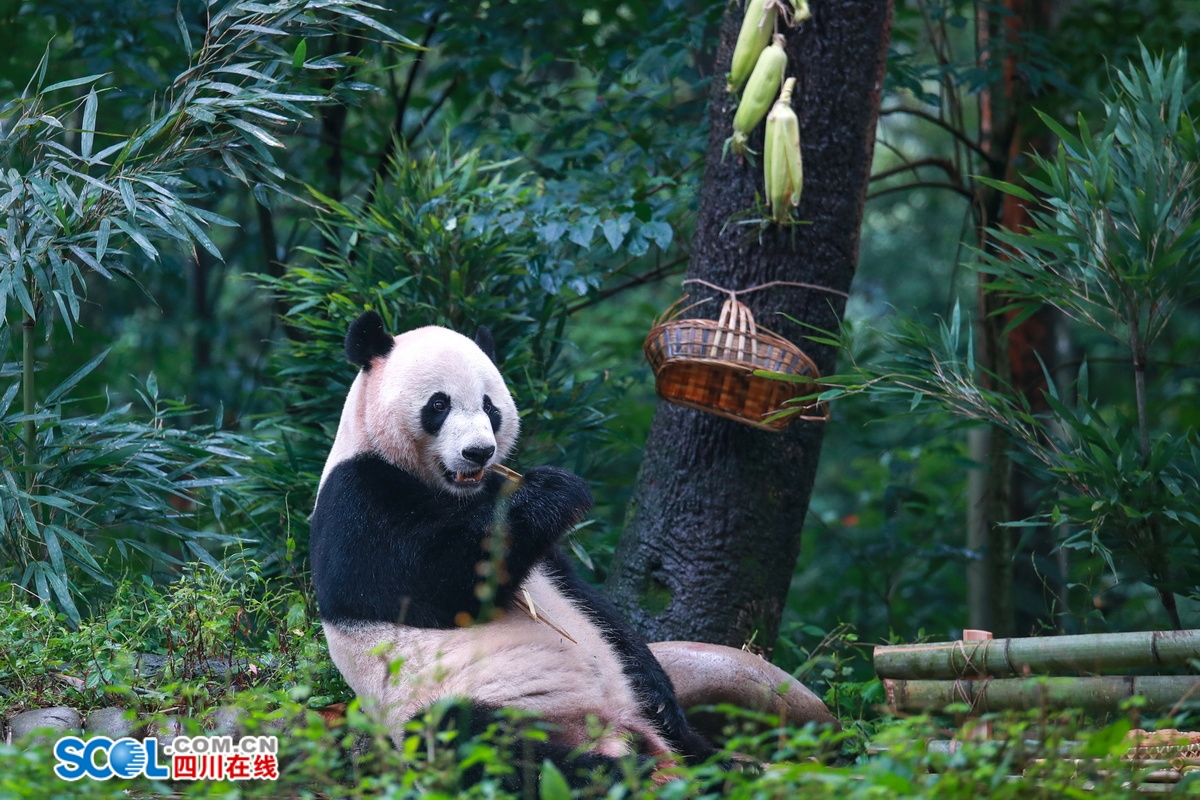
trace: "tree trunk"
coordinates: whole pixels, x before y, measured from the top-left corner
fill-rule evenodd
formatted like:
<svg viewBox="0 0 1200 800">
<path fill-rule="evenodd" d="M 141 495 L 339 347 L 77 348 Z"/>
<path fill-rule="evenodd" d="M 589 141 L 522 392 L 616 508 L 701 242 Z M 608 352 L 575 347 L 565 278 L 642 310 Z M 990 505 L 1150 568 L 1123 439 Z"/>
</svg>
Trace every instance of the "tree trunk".
<svg viewBox="0 0 1200 800">
<path fill-rule="evenodd" d="M 1066 576 L 1057 574 L 1060 561 L 1052 560 L 1054 530 L 1047 528 L 1025 531 L 1000 524 L 1034 515 L 1038 485 L 1009 458 L 1009 442 L 995 430 L 973 431 L 969 439 L 970 458 L 980 466 L 971 473 L 968 496 L 967 546 L 980 557 L 968 565 L 968 626 L 993 632 L 998 638 L 1041 630 L 1054 624 L 1052 606 L 1060 600 Z M 1051 33 L 1062 6 L 1061 1 L 1003 0 L 1003 4 L 976 4 L 977 58 L 981 69 L 999 69 L 997 80 L 979 93 L 979 144 L 992 158 L 992 177 L 1020 184 L 1018 171 L 1022 154 L 1029 150 L 1047 152 L 1052 142 L 1041 128 L 1025 124 L 1032 114 L 1029 104 L 1031 91 L 1022 78 L 1020 60 L 1022 35 Z M 987 287 L 981 277 L 976 312 L 976 360 L 986 386 L 994 375 L 1020 393 L 1036 413 L 1045 409 L 1043 364 L 1054 365 L 1053 314 L 1046 308 L 1007 333 L 1003 333 L 1013 314 L 1003 312 L 1010 300 Z M 994 251 L 997 245 L 990 232 L 999 228 L 1021 233 L 1032 221 L 1026 200 L 987 189 L 980 204 L 978 246 Z M 1017 541 L 1026 536 L 1031 544 L 1018 556 Z"/>
<path fill-rule="evenodd" d="M 660 401 L 607 588 L 612 599 L 648 640 L 688 639 L 737 646 L 751 640 L 768 650 L 774 643 L 800 545 L 800 535 L 813 485 L 824 427 L 821 423 L 794 422 L 784 433 L 769 433 L 712 415 Z M 892 9 L 889 0 L 826 0 L 812 4 L 813 17 L 800 29 L 788 32 L 789 76 L 797 76 L 796 110 L 800 118 L 805 181 L 799 217 L 806 224 L 757 232 L 731 218 L 751 210 L 762 193 L 761 163 L 721 157 L 724 142 L 731 134 L 735 103 L 724 85 L 743 11 L 735 5 L 724 16 L 713 75 L 706 170 L 688 275 L 735 291 L 778 280 L 809 283 L 846 293 L 856 270 L 861 219 L 872 154 Z M 782 313 L 826 331 L 837 331 L 845 300 L 836 294 L 792 287 L 774 287 L 739 297 L 754 311 L 758 322 L 802 346 L 824 375 L 834 371 L 836 352 L 803 339 L 811 331 L 782 317 Z M 690 313 L 715 317 L 720 302 L 709 302 Z M 751 148 L 761 152 L 762 127 L 751 138 Z M 706 289 L 690 292 L 694 300 L 718 296 Z"/>
</svg>

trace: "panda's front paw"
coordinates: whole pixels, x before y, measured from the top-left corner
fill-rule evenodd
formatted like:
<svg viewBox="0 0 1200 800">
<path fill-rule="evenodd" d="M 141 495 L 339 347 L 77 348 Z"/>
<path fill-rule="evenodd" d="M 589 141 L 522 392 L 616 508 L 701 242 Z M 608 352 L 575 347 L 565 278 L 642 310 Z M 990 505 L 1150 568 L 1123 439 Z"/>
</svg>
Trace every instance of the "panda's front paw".
<svg viewBox="0 0 1200 800">
<path fill-rule="evenodd" d="M 513 498 L 513 513 L 521 518 L 523 522 L 552 536 L 558 536 L 582 520 L 593 504 L 590 488 L 583 479 L 565 470 L 550 466 L 539 466 L 528 470 L 523 477 L 521 487 Z"/>
<path fill-rule="evenodd" d="M 554 502 L 561 507 L 576 512 L 581 517 L 593 508 L 593 500 L 590 488 L 587 482 L 575 474 L 554 466 L 538 466 L 527 471 L 523 478 L 522 490 Z"/>
</svg>

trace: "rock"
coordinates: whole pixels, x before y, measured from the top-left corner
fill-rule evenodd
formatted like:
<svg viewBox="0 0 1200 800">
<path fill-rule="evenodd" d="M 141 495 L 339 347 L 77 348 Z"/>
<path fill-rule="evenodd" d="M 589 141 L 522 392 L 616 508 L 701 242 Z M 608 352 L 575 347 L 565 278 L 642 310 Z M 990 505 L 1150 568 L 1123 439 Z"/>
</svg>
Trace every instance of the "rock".
<svg viewBox="0 0 1200 800">
<path fill-rule="evenodd" d="M 160 753 L 165 746 L 173 742 L 176 737 L 185 734 L 184 722 L 181 718 L 171 716 L 156 720 L 147 728 L 147 737 L 157 739 Z"/>
<path fill-rule="evenodd" d="M 674 641 L 649 644 L 650 649 L 670 678 L 683 708 L 689 711 L 689 718 L 700 731 L 713 739 L 720 739 L 726 722 L 722 715 L 706 713 L 694 714 L 690 710 L 698 706 L 726 704 L 778 717 L 782 725 L 801 725 L 810 722 L 838 727 L 838 722 L 819 698 L 789 674 L 757 655 L 730 647 L 693 642 Z"/>
<path fill-rule="evenodd" d="M 60 736 L 80 732 L 82 721 L 79 714 L 73 709 L 65 707 L 53 707 L 44 709 L 34 709 L 23 712 L 12 718 L 9 724 L 12 742 L 27 740 L 30 744 L 40 741 L 44 741 L 44 737 L 33 737 L 34 732 L 40 729 L 54 729 Z"/>
<path fill-rule="evenodd" d="M 197 662 L 191 662 L 177 658 L 173 661 L 164 655 L 152 653 L 139 653 L 136 658 L 135 667 L 136 674 L 143 678 L 155 678 L 168 669 L 173 677 L 210 677 L 228 680 L 244 674 L 254 676 L 264 669 L 277 667 L 278 658 L 270 654 L 262 654 L 251 660 L 244 658 L 231 659 L 220 657 L 204 659 Z"/>
<path fill-rule="evenodd" d="M 168 660 L 167 656 L 159 654 L 147 653 L 139 653 L 136 659 L 135 666 L 135 672 L 139 677 L 150 678 L 154 677 L 161 673 L 166 667 Z"/>
<path fill-rule="evenodd" d="M 213 735 L 225 735 L 232 736 L 236 742 L 245 734 L 244 723 L 247 713 L 244 709 L 236 706 L 223 706 L 218 708 L 209 715 L 206 721 Z"/>
<path fill-rule="evenodd" d="M 138 727 L 136 719 L 132 713 L 118 707 L 107 707 L 90 712 L 87 716 L 84 726 L 84 733 L 89 736 L 106 736 L 115 740 L 124 737 L 137 737 Z"/>
</svg>

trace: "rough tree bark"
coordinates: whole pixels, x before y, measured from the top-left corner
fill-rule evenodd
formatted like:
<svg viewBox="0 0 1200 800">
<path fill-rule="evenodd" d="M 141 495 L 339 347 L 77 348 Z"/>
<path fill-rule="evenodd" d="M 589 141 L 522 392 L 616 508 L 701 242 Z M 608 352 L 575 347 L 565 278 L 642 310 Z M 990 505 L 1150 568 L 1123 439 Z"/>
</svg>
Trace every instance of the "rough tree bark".
<svg viewBox="0 0 1200 800">
<path fill-rule="evenodd" d="M 774 643 L 800 544 L 800 535 L 814 481 L 824 424 L 796 422 L 783 434 L 770 433 L 704 413 L 659 402 L 628 516 L 605 589 L 647 640 L 685 639 L 740 646 L 751 638 L 767 649 Z M 732 216 L 751 209 L 762 186 L 761 165 L 721 155 L 725 139 L 730 136 L 735 104 L 723 86 L 743 12 L 736 3 L 725 14 L 715 61 L 706 169 L 688 274 L 734 291 L 777 280 L 807 283 L 847 292 L 857 265 L 860 226 L 871 161 L 892 12 L 891 0 L 823 0 L 812 4 L 813 18 L 788 36 L 789 76 L 798 77 L 795 107 L 801 122 L 805 185 L 798 216 L 808 224 L 781 229 L 773 226 L 759 236 L 730 221 Z M 845 302 L 839 295 L 791 287 L 777 287 L 741 296 L 761 324 L 800 344 L 826 375 L 835 369 L 836 352 L 803 340 L 807 330 L 783 317 L 782 313 L 825 330 L 837 330 Z M 692 313 L 715 316 L 720 302 L 709 302 Z M 717 295 L 703 289 L 689 292 L 694 300 Z M 750 146 L 761 151 L 761 125 Z"/>
</svg>

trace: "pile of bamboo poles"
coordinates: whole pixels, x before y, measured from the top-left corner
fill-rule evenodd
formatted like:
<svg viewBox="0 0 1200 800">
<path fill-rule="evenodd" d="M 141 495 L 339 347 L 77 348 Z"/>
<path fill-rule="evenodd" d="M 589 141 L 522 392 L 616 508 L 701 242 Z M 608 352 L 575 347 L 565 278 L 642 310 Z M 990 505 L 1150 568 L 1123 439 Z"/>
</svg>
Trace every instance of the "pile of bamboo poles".
<svg viewBox="0 0 1200 800">
<path fill-rule="evenodd" d="M 1120 675 L 1127 670 L 1192 669 L 1200 668 L 1200 630 L 1187 630 L 1009 639 L 962 640 L 948 643 L 884 646 L 874 649 L 874 665 L 894 712 L 940 712 L 955 704 L 966 704 L 974 714 L 1000 710 L 1079 708 L 1094 713 L 1114 712 L 1128 697 L 1139 696 L 1146 700 L 1142 708 L 1147 713 L 1171 713 L 1187 702 L 1200 703 L 1200 675 Z"/>
<path fill-rule="evenodd" d="M 1200 630 L 1086 635 L 993 640 L 987 631 L 965 631 L 961 641 L 936 644 L 881 646 L 874 650 L 874 667 L 883 684 L 893 713 L 941 713 L 952 707 L 965 708 L 968 716 L 1003 710 L 1056 710 L 1072 708 L 1095 714 L 1114 713 L 1130 696 L 1142 697 L 1141 711 L 1153 714 L 1173 714 L 1189 703 L 1200 705 L 1200 675 L 1179 673 L 1200 672 Z M 1200 770 L 1200 733 L 1174 730 L 1151 732 L 1138 729 L 1127 736 L 1129 748 L 1122 758 L 1139 772 L 1128 788 L 1142 794 L 1175 790 L 1188 772 Z M 1080 767 L 1079 789 L 1089 789 L 1088 770 L 1103 774 L 1097 762 L 1083 755 L 1079 743 L 1064 743 L 1058 756 Z M 1015 778 L 1048 755 L 1034 742 L 1029 742 L 1028 755 L 1010 762 Z M 962 738 L 992 738 L 992 722 L 983 720 L 963 730 Z M 961 737 L 927 742 L 929 752 L 952 752 L 963 744 Z M 1131 671 L 1142 673 L 1174 672 L 1178 674 L 1120 674 Z"/>
</svg>

